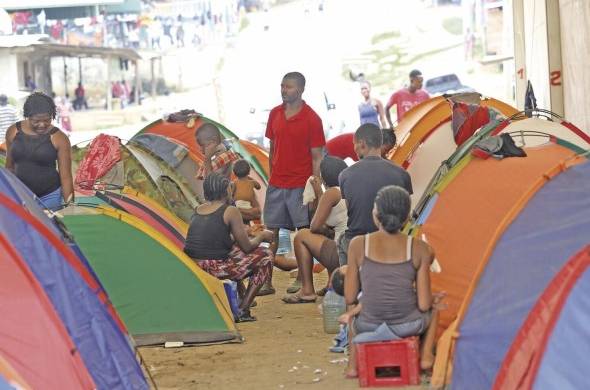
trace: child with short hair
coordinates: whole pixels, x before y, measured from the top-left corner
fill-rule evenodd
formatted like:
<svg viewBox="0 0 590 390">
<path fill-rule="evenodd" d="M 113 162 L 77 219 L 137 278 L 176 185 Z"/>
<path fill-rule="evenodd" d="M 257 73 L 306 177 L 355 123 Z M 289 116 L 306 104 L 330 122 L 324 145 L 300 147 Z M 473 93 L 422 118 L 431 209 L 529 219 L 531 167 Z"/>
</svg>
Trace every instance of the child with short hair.
<svg viewBox="0 0 590 390">
<path fill-rule="evenodd" d="M 228 178 L 231 174 L 232 170 L 232 163 L 240 158 L 230 149 L 226 148 L 222 141 L 222 136 L 220 130 L 213 123 L 204 123 L 196 130 L 195 134 L 196 142 L 200 147 L 204 157 L 203 165 L 198 170 L 196 177 L 203 181 L 210 173 L 218 173 Z"/>
<path fill-rule="evenodd" d="M 261 188 L 260 184 L 249 176 L 251 166 L 245 159 L 238 159 L 233 166 L 233 172 L 237 178 L 233 181 L 234 189 L 234 196 L 233 196 L 235 204 L 242 214 L 245 223 L 247 224 L 253 220 L 259 219 L 261 215 L 261 210 L 260 205 L 256 196 L 255 191 Z"/>
</svg>

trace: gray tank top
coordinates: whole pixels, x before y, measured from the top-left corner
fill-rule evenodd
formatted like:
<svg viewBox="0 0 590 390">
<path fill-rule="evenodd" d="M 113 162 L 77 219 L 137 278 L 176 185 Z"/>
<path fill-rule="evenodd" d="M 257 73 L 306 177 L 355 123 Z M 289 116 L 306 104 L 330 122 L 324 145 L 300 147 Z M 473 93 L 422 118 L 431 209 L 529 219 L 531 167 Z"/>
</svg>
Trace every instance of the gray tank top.
<svg viewBox="0 0 590 390">
<path fill-rule="evenodd" d="M 422 316 L 417 305 L 417 295 L 414 285 L 417 271 L 412 262 L 412 237 L 408 237 L 407 246 L 407 260 L 397 263 L 383 263 L 372 260 L 368 257 L 369 243 L 368 235 L 365 235 L 365 254 L 363 263 L 359 271 L 362 289 L 362 295 L 360 299 L 363 307 L 359 316 L 363 321 L 378 325 L 384 322 L 388 324 L 399 324 L 413 321 L 418 319 Z"/>
</svg>

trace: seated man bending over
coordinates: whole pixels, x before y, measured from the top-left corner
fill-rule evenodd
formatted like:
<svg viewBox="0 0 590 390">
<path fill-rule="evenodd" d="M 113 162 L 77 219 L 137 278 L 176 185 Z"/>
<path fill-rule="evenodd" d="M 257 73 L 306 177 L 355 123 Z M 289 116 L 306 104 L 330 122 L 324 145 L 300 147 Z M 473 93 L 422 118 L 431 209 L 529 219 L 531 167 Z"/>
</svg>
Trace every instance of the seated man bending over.
<svg viewBox="0 0 590 390">
<path fill-rule="evenodd" d="M 266 230 L 256 232 L 253 239 L 249 239 L 239 210 L 235 207 L 229 205 L 232 198 L 232 192 L 229 178 L 212 172 L 206 178 L 203 185 L 204 194 L 206 202 L 195 209 L 195 213 L 191 221 L 186 240 L 184 251 L 187 255 L 194 259 L 203 270 L 220 279 L 229 279 L 237 282 L 249 277 L 248 288 L 241 298 L 239 307 L 240 311 L 235 322 L 256 321 L 250 314 L 250 308 L 256 294 L 262 285 L 271 278 L 273 266 L 273 254 L 271 250 L 258 246 L 263 242 L 272 242 L 273 232 Z"/>
<path fill-rule="evenodd" d="M 339 264 L 336 241 L 346 229 L 347 223 L 347 212 L 345 200 L 341 196 L 338 180 L 339 174 L 348 166 L 342 159 L 325 155 L 320 164 L 321 179 L 328 189 L 321 193 L 321 185 L 314 176 L 314 190 L 319 201 L 309 229 L 302 229 L 297 232 L 294 241 L 294 249 L 298 265 L 298 270 L 302 277 L 302 287 L 298 293 L 285 295 L 282 299 L 285 303 L 310 303 L 316 301 L 316 294 L 313 284 L 313 260 L 314 256 L 327 269 L 329 276 Z M 325 295 L 320 291 L 317 295 Z"/>
</svg>

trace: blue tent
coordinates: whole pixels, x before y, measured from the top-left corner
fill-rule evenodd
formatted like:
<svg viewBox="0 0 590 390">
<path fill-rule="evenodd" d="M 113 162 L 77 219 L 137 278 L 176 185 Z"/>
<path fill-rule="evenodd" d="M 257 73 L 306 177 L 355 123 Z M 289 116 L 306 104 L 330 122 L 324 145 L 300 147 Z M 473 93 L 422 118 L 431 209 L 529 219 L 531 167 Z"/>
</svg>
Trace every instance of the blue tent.
<svg viewBox="0 0 590 390">
<path fill-rule="evenodd" d="M 573 166 L 554 177 L 537 191 L 502 235 L 496 245 L 480 278 L 459 329 L 459 335 L 455 348 L 452 382 L 452 389 L 487 389 L 491 388 L 506 354 L 531 309 L 549 283 L 568 260 L 590 241 L 590 161 Z"/>
<path fill-rule="evenodd" d="M 587 352 L 590 348 L 590 330 L 587 325 L 590 320 L 590 245 L 588 245 L 567 262 L 544 291 L 519 331 L 504 361 L 494 384 L 494 390 L 541 389 L 583 389 L 590 388 L 590 378 L 587 371 Z"/>
<path fill-rule="evenodd" d="M 6 194 L 18 194 L 26 198 L 27 190 L 6 170 L 0 168 L 0 176 L 10 177 L 2 183 L 12 183 L 12 191 L 8 188 L 0 188 L 0 230 L 25 260 L 33 273 L 44 289 L 68 331 L 93 379 L 100 389 L 148 389 L 147 384 L 128 342 L 104 304 L 99 300 L 98 293 L 90 288 L 87 282 L 73 266 L 74 253 L 66 246 L 49 226 L 51 222 L 41 216 L 35 208 L 35 202 L 28 203 L 26 209 Z"/>
</svg>

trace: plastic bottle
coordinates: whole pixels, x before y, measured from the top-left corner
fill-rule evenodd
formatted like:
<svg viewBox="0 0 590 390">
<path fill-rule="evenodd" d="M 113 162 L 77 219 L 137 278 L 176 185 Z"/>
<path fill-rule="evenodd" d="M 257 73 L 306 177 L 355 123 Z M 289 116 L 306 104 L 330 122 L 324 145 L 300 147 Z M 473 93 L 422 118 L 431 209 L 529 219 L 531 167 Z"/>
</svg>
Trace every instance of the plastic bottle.
<svg viewBox="0 0 590 390">
<path fill-rule="evenodd" d="M 346 311 L 346 307 L 344 298 L 336 293 L 333 289 L 329 289 L 324 297 L 322 305 L 324 329 L 326 333 L 333 334 L 338 333 L 340 329 L 340 325 L 338 321 L 338 317 Z"/>
</svg>

